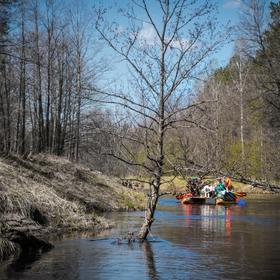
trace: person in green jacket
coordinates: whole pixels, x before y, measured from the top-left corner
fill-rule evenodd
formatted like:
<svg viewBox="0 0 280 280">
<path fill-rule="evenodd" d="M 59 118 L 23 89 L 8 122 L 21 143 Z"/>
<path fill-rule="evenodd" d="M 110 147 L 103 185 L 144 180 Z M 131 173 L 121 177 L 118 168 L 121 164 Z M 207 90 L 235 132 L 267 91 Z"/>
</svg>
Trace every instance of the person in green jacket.
<svg viewBox="0 0 280 280">
<path fill-rule="evenodd" d="M 215 195 L 219 197 L 220 195 L 221 197 L 225 194 L 226 190 L 226 189 L 222 181 L 222 178 L 219 177 L 218 179 L 218 183 L 215 189 Z"/>
</svg>

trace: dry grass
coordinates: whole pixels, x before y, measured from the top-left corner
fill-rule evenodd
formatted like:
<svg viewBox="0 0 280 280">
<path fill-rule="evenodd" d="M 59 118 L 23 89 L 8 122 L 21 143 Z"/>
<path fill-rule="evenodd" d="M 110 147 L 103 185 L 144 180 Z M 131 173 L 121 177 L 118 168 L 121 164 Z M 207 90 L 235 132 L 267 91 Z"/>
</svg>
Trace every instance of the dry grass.
<svg viewBox="0 0 280 280">
<path fill-rule="evenodd" d="M 2 218 L 0 221 L 0 261 L 2 261 L 6 259 L 11 255 L 15 254 L 18 250 L 18 246 L 17 246 L 12 242 L 3 237 L 3 235 L 7 229 L 9 227 L 3 223 Z M 1 218 L 3 217 L 2 215 Z"/>
<path fill-rule="evenodd" d="M 120 185 L 117 179 L 106 176 L 93 171 L 80 165 L 75 165 L 66 159 L 47 155 L 39 155 L 28 160 L 29 161 L 16 158 L 0 160 L 0 213 L 3 215 L 11 213 L 16 213 L 21 216 L 31 219 L 35 217 L 31 216 L 35 208 L 48 222 L 50 228 L 63 228 L 71 230 L 80 230 L 102 228 L 110 227 L 110 223 L 96 214 L 99 212 L 106 211 L 129 210 L 141 208 L 144 204 L 144 195 L 128 189 Z"/>
<path fill-rule="evenodd" d="M 9 256 L 14 254 L 18 251 L 18 247 L 14 243 L 0 237 L 0 261 L 7 259 Z"/>
<path fill-rule="evenodd" d="M 94 231 L 109 228 L 113 223 L 101 217 L 98 213 L 106 211 L 133 210 L 143 208 L 145 204 L 145 198 L 144 194 L 129 189 L 122 186 L 118 180 L 91 170 L 81 165 L 74 164 L 64 158 L 40 154 L 25 160 L 15 157 L 11 157 L 4 159 L 0 159 L 0 237 L 0 260 L 6 258 L 10 255 L 15 253 L 19 249 L 15 244 L 4 238 L 10 230 L 26 231 L 37 236 L 46 236 L 46 234 L 59 232 L 64 233 L 68 233 L 76 231 Z"/>
</svg>

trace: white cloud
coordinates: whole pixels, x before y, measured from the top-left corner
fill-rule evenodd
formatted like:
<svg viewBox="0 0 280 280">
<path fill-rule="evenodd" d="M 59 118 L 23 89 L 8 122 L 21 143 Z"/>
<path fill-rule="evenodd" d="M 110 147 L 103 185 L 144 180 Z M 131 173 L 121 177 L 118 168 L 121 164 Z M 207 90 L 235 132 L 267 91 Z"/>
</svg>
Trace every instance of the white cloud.
<svg viewBox="0 0 280 280">
<path fill-rule="evenodd" d="M 182 39 L 176 39 L 178 40 L 173 40 L 170 45 L 172 45 L 170 46 L 181 50 L 185 50 L 190 46 L 190 42 L 188 40 Z"/>
<path fill-rule="evenodd" d="M 159 40 L 158 36 L 157 36 L 156 32 L 151 24 L 145 23 L 144 22 L 143 26 L 138 35 L 138 39 L 140 40 L 141 44 L 146 45 L 155 45 Z"/>
<path fill-rule="evenodd" d="M 143 26 L 138 35 L 138 39 L 141 45 L 145 47 L 146 46 L 152 46 L 157 44 L 158 42 L 159 44 L 159 39 L 157 34 L 152 25 L 148 23 L 144 23 Z M 173 40 L 170 45 L 171 47 L 181 49 L 183 50 L 189 47 L 190 43 L 188 40 L 180 39 L 176 39 L 178 40 Z M 169 40 L 168 37 L 167 40 Z"/>
<path fill-rule="evenodd" d="M 224 8 L 229 9 L 236 8 L 240 7 L 242 3 L 241 4 L 241 0 L 229 0 L 225 2 L 223 6 Z"/>
<path fill-rule="evenodd" d="M 118 25 L 116 29 L 116 34 L 120 35 L 123 34 L 125 30 L 123 26 L 119 25 Z"/>
</svg>

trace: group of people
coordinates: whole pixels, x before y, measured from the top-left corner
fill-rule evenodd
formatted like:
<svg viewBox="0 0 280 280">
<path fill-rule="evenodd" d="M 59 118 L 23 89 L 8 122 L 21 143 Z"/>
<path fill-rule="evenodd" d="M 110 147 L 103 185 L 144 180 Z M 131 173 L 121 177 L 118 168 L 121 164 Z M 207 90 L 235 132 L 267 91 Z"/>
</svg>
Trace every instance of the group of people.
<svg viewBox="0 0 280 280">
<path fill-rule="evenodd" d="M 231 180 L 229 177 L 219 177 L 218 179 L 218 183 L 215 185 L 210 183 L 210 181 L 207 181 L 203 183 L 201 179 L 197 178 L 193 178 L 189 180 L 188 185 L 193 196 L 198 196 L 203 195 L 206 197 L 218 197 L 222 198 L 224 197 L 226 193 L 228 193 L 232 192 L 233 188 Z"/>
</svg>

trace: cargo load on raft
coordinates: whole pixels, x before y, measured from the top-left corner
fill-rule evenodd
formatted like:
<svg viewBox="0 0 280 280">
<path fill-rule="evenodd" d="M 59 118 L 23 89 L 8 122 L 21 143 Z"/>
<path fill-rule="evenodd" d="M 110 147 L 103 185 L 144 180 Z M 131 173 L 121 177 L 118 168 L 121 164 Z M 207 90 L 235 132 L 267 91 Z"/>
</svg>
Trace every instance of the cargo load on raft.
<svg viewBox="0 0 280 280">
<path fill-rule="evenodd" d="M 231 181 L 229 177 L 222 179 L 220 176 L 218 179 L 218 183 L 215 185 L 208 181 L 203 182 L 200 178 L 193 177 L 187 182 L 188 192 L 177 195 L 176 198 L 182 202 L 180 203 L 187 204 L 196 204 L 219 205 L 231 205 L 239 203 L 240 198 L 246 196 L 246 192 L 235 192 L 232 185 Z"/>
</svg>

